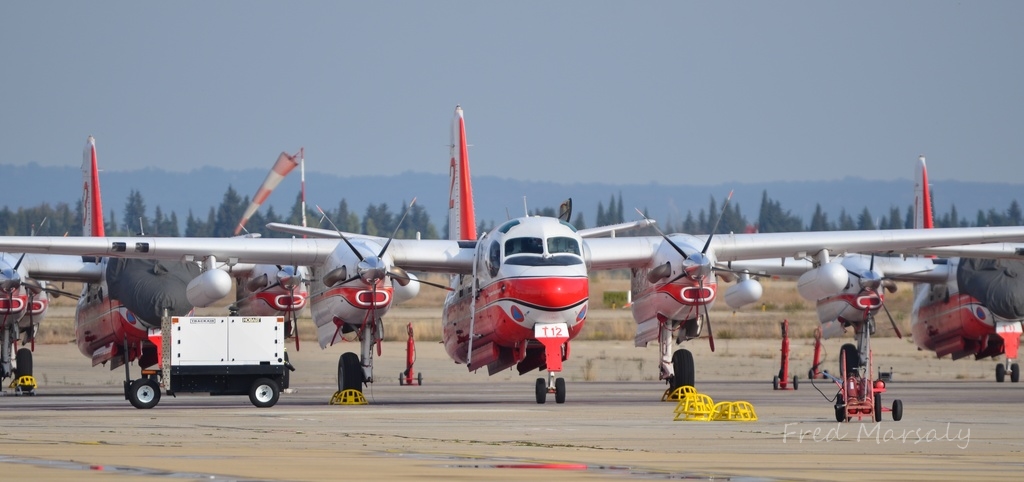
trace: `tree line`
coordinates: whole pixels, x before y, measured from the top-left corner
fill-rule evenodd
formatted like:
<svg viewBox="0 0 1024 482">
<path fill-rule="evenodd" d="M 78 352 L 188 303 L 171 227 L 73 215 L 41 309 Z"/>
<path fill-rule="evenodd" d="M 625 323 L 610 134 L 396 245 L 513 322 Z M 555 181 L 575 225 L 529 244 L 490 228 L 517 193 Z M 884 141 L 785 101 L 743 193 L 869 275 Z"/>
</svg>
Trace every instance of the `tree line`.
<svg viewBox="0 0 1024 482">
<path fill-rule="evenodd" d="M 809 223 L 785 209 L 764 190 L 758 216 L 752 221 L 743 215 L 739 203 L 728 203 L 711 196 L 707 208 L 688 212 L 683 220 L 658 220 L 661 231 L 707 235 L 718 222 L 716 233 L 820 231 L 892 229 L 912 228 L 914 215 L 913 206 L 903 208 L 893 205 L 888 212 L 877 218 L 866 207 L 854 214 L 843 209 L 834 221 L 817 205 Z M 189 211 L 182 232 L 176 212 L 166 213 L 158 206 L 150 213 L 141 192 L 131 190 L 119 219 L 113 209 L 104 217 L 106 234 L 112 236 L 145 234 L 153 236 L 230 237 L 250 200 L 229 186 L 219 206 L 211 206 L 205 216 Z M 398 223 L 408 205 L 406 200 L 393 207 L 386 203 L 370 204 L 362 215 L 351 210 L 346 200 L 342 199 L 335 208 L 316 213 L 307 207 L 307 224 L 332 230 L 332 223 L 341 231 L 388 237 L 395 231 L 398 238 L 440 239 L 440 233 L 447 233 L 447 219 L 439 232 L 424 208 L 414 204 L 400 227 Z M 65 203 L 0 209 L 0 234 L 61 236 L 82 234 L 82 201 L 77 201 L 73 207 Z M 1015 199 L 1004 212 L 993 208 L 978 211 L 974 219 L 959 214 L 954 204 L 947 213 L 935 214 L 935 226 L 940 227 L 1015 226 L 1024 224 L 1024 214 Z M 270 205 L 251 216 L 246 228 L 265 237 L 288 237 L 292 235 L 266 229 L 266 223 L 302 224 L 301 195 L 297 195 L 295 202 L 287 214 L 279 214 Z M 595 227 L 634 220 L 636 216 L 625 216 L 622 193 L 611 195 L 607 205 L 599 201 L 594 218 Z M 583 210 L 576 210 L 571 221 L 579 229 L 588 227 Z M 544 207 L 531 210 L 532 215 L 557 216 L 556 207 Z M 494 220 L 479 220 L 478 233 L 494 229 Z M 655 230 L 648 228 L 640 234 L 653 234 Z"/>
</svg>

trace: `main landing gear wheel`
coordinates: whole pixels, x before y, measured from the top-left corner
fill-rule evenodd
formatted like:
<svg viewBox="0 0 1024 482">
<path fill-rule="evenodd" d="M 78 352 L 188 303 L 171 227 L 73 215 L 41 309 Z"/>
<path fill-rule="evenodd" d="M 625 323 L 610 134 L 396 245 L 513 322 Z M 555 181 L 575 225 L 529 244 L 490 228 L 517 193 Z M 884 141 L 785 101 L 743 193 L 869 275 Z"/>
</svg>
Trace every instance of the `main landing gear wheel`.
<svg viewBox="0 0 1024 482">
<path fill-rule="evenodd" d="M 16 369 L 17 377 L 28 376 L 33 376 L 33 362 L 31 349 L 25 348 L 20 348 L 16 353 L 16 362 L 17 366 Z"/>
<path fill-rule="evenodd" d="M 537 378 L 536 381 L 535 388 L 536 402 L 539 404 L 544 404 L 546 400 L 547 390 L 546 382 L 544 378 Z"/>
<path fill-rule="evenodd" d="M 249 392 L 249 398 L 253 405 L 260 408 L 271 407 L 277 403 L 280 395 L 280 390 L 277 382 L 268 378 L 260 378 L 255 380 Z"/>
<path fill-rule="evenodd" d="M 1006 369 L 1004 364 L 1001 363 L 996 366 L 995 375 L 996 382 L 1003 383 L 1005 379 Z"/>
<path fill-rule="evenodd" d="M 674 393 L 679 387 L 686 386 L 695 386 L 694 365 L 692 353 L 685 349 L 680 349 L 673 353 L 672 361 L 674 374 L 671 383 L 671 388 L 670 393 Z"/>
<path fill-rule="evenodd" d="M 338 391 L 353 390 L 362 392 L 363 376 L 362 368 L 357 354 L 351 352 L 347 352 L 342 354 L 339 359 L 338 372 Z"/>
<path fill-rule="evenodd" d="M 859 354 L 856 346 L 852 344 L 844 344 L 841 348 L 840 355 L 841 363 L 844 359 L 847 372 L 846 376 L 855 373 L 854 370 L 860 366 Z M 842 374 L 842 365 L 840 368 L 840 374 Z"/>
<path fill-rule="evenodd" d="M 159 403 L 161 395 L 158 383 L 154 380 L 150 378 L 140 378 L 132 382 L 129 389 L 128 395 L 130 403 L 135 407 L 139 409 L 151 409 Z"/>
<path fill-rule="evenodd" d="M 1020 367 L 1016 362 L 1011 365 L 1011 371 L 1010 378 L 1012 383 L 1018 383 L 1020 379 Z"/>
</svg>

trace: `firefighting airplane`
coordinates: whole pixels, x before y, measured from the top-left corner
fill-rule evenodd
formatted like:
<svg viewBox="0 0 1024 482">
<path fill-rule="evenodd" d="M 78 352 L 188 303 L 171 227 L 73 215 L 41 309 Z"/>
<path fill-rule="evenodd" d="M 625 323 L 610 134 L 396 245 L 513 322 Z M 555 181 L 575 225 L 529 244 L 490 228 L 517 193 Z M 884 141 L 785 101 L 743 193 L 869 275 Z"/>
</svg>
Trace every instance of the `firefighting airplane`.
<svg viewBox="0 0 1024 482">
<path fill-rule="evenodd" d="M 547 378 L 537 378 L 536 400 L 543 404 L 547 394 L 554 391 L 556 402 L 565 401 L 565 380 L 554 378 L 569 355 L 570 341 L 583 329 L 589 304 L 588 271 L 627 268 L 632 269 L 633 315 L 637 324 L 636 345 L 661 342 L 661 377 L 676 386 L 694 384 L 693 356 L 685 348 L 671 354 L 675 339 L 683 340 L 698 336 L 705 324 L 713 347 L 712 331 L 705 313 L 718 294 L 713 269 L 716 262 L 794 256 L 822 252 L 918 252 L 928 247 L 1024 241 L 1024 227 L 750 234 L 695 236 L 681 234 L 635 237 L 588 238 L 597 231 L 577 230 L 563 219 L 530 216 L 513 219 L 478 237 L 476 233 L 463 111 L 456 106 L 451 143 L 449 201 L 450 240 L 402 240 L 296 227 L 291 232 L 330 236 L 326 238 L 291 239 L 108 237 L 84 238 L 34 237 L 0 237 L 0 250 L 150 259 L 202 261 L 204 266 L 215 266 L 216 261 L 310 266 L 312 275 L 311 308 L 321 346 L 327 346 L 347 336 L 361 340 L 361 354 L 343 353 L 339 361 L 339 389 L 360 389 L 373 380 L 373 358 L 382 336 L 382 318 L 393 304 L 395 285 L 410 271 L 447 273 L 453 276 L 443 315 L 443 342 L 452 359 L 474 371 L 484 367 L 492 374 L 515 365 L 522 374 L 538 368 L 547 371 Z"/>
<path fill-rule="evenodd" d="M 848 254 L 836 258 L 751 260 L 728 263 L 728 269 L 768 275 L 799 277 L 798 290 L 805 299 L 816 303 L 823 336 L 831 338 L 852 327 L 859 343 L 857 347 L 844 345 L 842 352 L 848 367 L 865 366 L 869 335 L 874 330 L 875 316 L 882 310 L 888 311 L 884 304 L 884 291 L 895 292 L 897 281 L 914 282 L 914 301 L 911 314 L 912 337 L 919 349 L 933 351 L 940 357 L 950 355 L 954 360 L 969 356 L 979 359 L 1005 354 L 1005 360 L 995 367 L 996 382 L 1002 382 L 1008 373 L 1012 382 L 1019 382 L 1020 370 L 1017 358 L 1024 314 L 1024 283 L 1020 276 L 1024 271 L 1024 244 L 995 244 L 990 245 L 960 246 L 923 250 L 931 256 L 909 257 L 874 256 L 866 254 Z M 925 159 L 922 155 L 918 160 L 915 184 L 915 228 L 933 229 L 932 206 Z M 755 281 L 746 276 L 733 289 L 740 291 L 752 287 Z M 936 255 L 954 256 L 959 254 L 972 258 L 937 258 Z"/>
<path fill-rule="evenodd" d="M 94 365 L 109 362 L 111 369 L 126 365 L 125 395 L 134 403 L 152 406 L 159 402 L 159 386 L 149 377 L 132 380 L 128 371 L 128 363 L 137 360 L 142 369 L 157 363 L 155 346 L 148 341 L 148 328 L 159 327 L 161 316 L 190 314 L 195 306 L 206 307 L 224 298 L 230 292 L 232 275 L 238 279 L 239 291 L 254 299 L 270 299 L 267 303 L 237 302 L 237 314 L 258 316 L 287 314 L 301 308 L 306 294 L 300 285 L 302 271 L 295 277 L 293 267 L 232 263 L 230 272 L 212 258 L 204 259 L 208 264 L 202 267 L 189 260 L 125 259 L 110 257 L 30 254 L 20 257 L 11 272 L 0 270 L 0 284 L 8 300 L 4 334 L 5 374 L 9 374 L 10 338 L 17 335 L 18 324 L 6 324 L 17 307 L 39 306 L 40 296 L 45 302 L 45 291 L 37 295 L 34 282 L 28 278 L 58 281 L 76 281 L 85 283 L 76 311 L 76 341 L 81 352 L 92 359 Z M 83 236 L 105 236 L 95 141 L 90 135 L 85 148 L 83 166 Z M 17 350 L 17 376 L 31 373 L 31 353 L 24 349 Z M 41 317 L 41 312 L 31 318 L 35 324 L 31 328 L 23 321 L 21 329 L 27 338 L 34 333 Z M 28 297 L 18 294 L 19 279 L 25 279 L 24 286 L 30 290 Z M 0 262 L 0 267 L 12 258 L 7 254 Z M 134 391 L 135 397 L 128 397 L 129 391 Z M 301 296 L 302 303 L 295 302 Z"/>
</svg>

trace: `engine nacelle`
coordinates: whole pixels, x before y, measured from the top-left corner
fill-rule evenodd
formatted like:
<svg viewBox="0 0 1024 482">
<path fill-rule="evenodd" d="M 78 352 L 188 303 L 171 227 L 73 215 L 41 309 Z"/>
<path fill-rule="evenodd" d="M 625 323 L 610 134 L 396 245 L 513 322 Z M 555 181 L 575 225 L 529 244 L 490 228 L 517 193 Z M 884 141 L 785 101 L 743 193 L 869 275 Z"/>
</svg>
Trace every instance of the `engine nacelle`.
<svg viewBox="0 0 1024 482">
<path fill-rule="evenodd" d="M 724 298 L 727 305 L 734 309 L 738 309 L 745 305 L 758 301 L 763 293 L 762 285 L 757 281 L 748 278 L 748 279 L 741 281 L 730 287 L 725 291 Z"/>
<path fill-rule="evenodd" d="M 833 262 L 811 270 L 801 275 L 798 281 L 798 291 L 803 298 L 809 301 L 815 301 L 839 294 L 845 289 L 849 282 L 849 274 L 845 266 L 838 262 Z"/>
<path fill-rule="evenodd" d="M 232 286 L 232 281 L 231 277 L 227 272 L 217 269 L 212 269 L 206 271 L 189 282 L 186 288 L 186 297 L 191 304 L 196 307 L 206 307 L 221 300 L 230 293 Z"/>
<path fill-rule="evenodd" d="M 393 303 L 399 304 L 416 297 L 419 292 L 421 283 L 417 282 L 418 278 L 413 273 L 406 273 L 410 281 L 404 287 L 399 283 L 393 283 L 394 293 Z"/>
</svg>

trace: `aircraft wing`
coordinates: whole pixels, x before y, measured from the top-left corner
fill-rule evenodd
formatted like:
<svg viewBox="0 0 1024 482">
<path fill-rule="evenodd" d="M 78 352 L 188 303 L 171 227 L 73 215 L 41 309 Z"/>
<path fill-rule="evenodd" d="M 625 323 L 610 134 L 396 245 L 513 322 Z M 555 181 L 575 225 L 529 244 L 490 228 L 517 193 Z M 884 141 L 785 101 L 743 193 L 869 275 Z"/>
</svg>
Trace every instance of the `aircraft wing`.
<svg viewBox="0 0 1024 482">
<path fill-rule="evenodd" d="M 95 262 L 85 262 L 81 256 L 65 255 L 25 255 L 24 264 L 30 277 L 38 280 L 51 281 L 98 282 L 103 276 L 101 265 Z"/>
<path fill-rule="evenodd" d="M 211 256 L 222 262 L 260 263 L 290 265 L 317 265 L 322 263 L 338 248 L 339 239 L 305 238 L 286 239 L 127 237 L 42 237 L 12 236 L 0 238 L 0 251 L 87 256 L 105 256 L 148 259 L 187 259 L 201 260 Z M 1024 241 L 1024 227 L 988 227 L 984 228 L 950 228 L 919 230 L 893 230 L 769 233 L 715 235 L 708 246 L 709 252 L 719 262 L 764 258 L 805 257 L 826 249 L 835 254 L 862 252 L 883 252 L 904 253 L 927 248 L 962 245 Z M 676 234 L 666 238 L 653 236 L 584 239 L 584 255 L 591 269 L 641 268 L 650 266 L 659 250 L 665 249 L 666 239 L 674 239 L 674 244 L 688 254 L 698 251 L 707 238 Z M 471 241 L 427 240 L 395 240 L 390 243 L 389 251 L 396 265 L 415 271 L 458 273 L 471 273 L 475 242 Z"/>
<path fill-rule="evenodd" d="M 645 219 L 634 221 L 621 223 L 591 228 L 578 229 L 578 234 L 584 238 L 590 238 L 604 236 L 615 236 L 617 232 L 643 228 L 655 224 L 655 220 Z"/>
<path fill-rule="evenodd" d="M 872 269 L 887 278 L 897 281 L 938 283 L 948 280 L 950 275 L 950 266 L 942 259 L 918 257 L 890 257 L 876 256 L 873 261 L 870 255 L 853 254 L 845 257 L 836 259 L 848 269 L 861 271 Z M 776 258 L 771 259 L 741 260 L 718 264 L 718 267 L 734 272 L 741 272 L 745 271 L 754 276 L 768 276 L 788 278 L 797 278 L 814 267 L 809 259 Z"/>
<path fill-rule="evenodd" d="M 1010 243 L 996 243 L 992 244 L 968 245 L 925 248 L 917 250 L 918 254 L 939 256 L 942 257 L 961 257 L 982 258 L 1005 259 L 1019 259 L 1024 258 L 1024 244 Z"/>
<path fill-rule="evenodd" d="M 768 233 L 714 235 L 710 247 L 718 261 L 780 257 L 793 257 L 800 258 L 817 253 L 824 249 L 835 255 L 846 253 L 920 253 L 927 248 L 950 247 L 965 245 L 1023 241 L 1024 227 L 982 227 L 976 228 L 952 228 L 851 231 Z M 946 249 L 952 256 L 957 249 Z"/>
<path fill-rule="evenodd" d="M 297 238 L 285 239 L 255 238 L 181 238 L 159 237 L 0 237 L 0 250 L 17 247 L 7 251 L 53 255 L 57 254 L 81 256 L 115 257 L 144 259 L 201 260 L 213 255 L 219 262 L 294 265 L 320 265 L 339 247 L 340 239 Z M 442 240 L 404 240 L 394 239 L 387 250 L 397 265 L 409 270 L 448 273 L 472 273 L 473 243 Z M 377 238 L 383 243 L 387 238 Z"/>
</svg>

